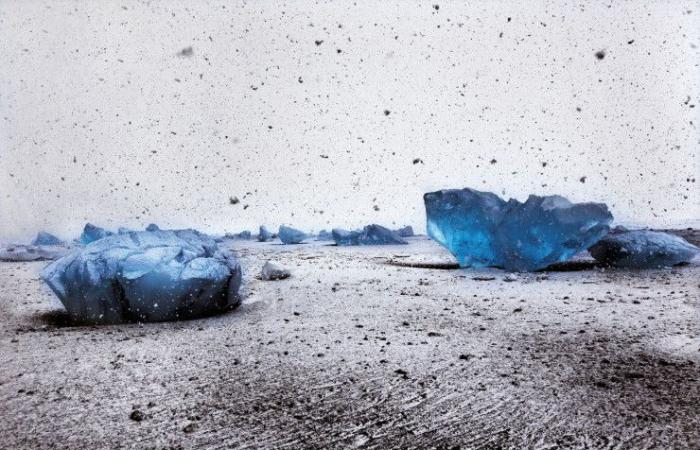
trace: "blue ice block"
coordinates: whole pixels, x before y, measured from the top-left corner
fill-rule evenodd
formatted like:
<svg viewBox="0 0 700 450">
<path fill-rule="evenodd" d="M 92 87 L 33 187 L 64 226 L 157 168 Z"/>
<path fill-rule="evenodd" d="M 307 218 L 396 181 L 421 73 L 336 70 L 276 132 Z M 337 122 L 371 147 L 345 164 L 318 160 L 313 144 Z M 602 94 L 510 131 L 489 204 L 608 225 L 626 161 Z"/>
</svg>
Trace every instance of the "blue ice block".
<svg viewBox="0 0 700 450">
<path fill-rule="evenodd" d="M 90 223 L 87 223 L 84 228 L 79 240 L 80 243 L 86 245 L 92 242 L 103 238 L 114 234 L 100 227 L 94 225 Z"/>
<path fill-rule="evenodd" d="M 278 235 L 281 241 L 285 244 L 297 244 L 301 243 L 308 238 L 307 234 L 299 230 L 289 227 L 282 225 L 279 229 Z"/>
<path fill-rule="evenodd" d="M 412 226 L 408 225 L 403 227 L 396 230 L 395 230 L 397 234 L 401 237 L 412 237 L 415 235 Z"/>
<path fill-rule="evenodd" d="M 47 232 L 41 231 L 37 235 L 31 244 L 36 246 L 37 245 L 65 245 L 64 241 L 53 235 Z"/>
<path fill-rule="evenodd" d="M 602 263 L 616 267 L 631 268 L 659 268 L 668 267 L 689 262 L 700 254 L 700 249 L 680 237 L 666 233 L 646 230 L 622 231 L 615 230 L 588 249 L 594 258 Z"/>
<path fill-rule="evenodd" d="M 333 238 L 332 233 L 328 232 L 327 230 L 323 229 L 317 234 L 316 240 L 321 241 L 328 241 L 333 240 Z"/>
<path fill-rule="evenodd" d="M 532 271 L 545 268 L 553 263 L 565 261 L 577 253 L 588 248 L 607 234 L 613 218 L 606 205 L 598 203 L 587 203 L 573 204 L 563 197 L 554 195 L 543 197 L 532 195 L 523 203 L 513 199 L 506 202 L 495 194 L 466 188 L 443 190 L 424 194 L 427 217 L 427 228 L 429 236 L 444 246 L 455 256 L 461 267 L 481 267 L 492 266 L 511 271 Z"/>
<path fill-rule="evenodd" d="M 407 244 L 396 232 L 376 224 L 365 226 L 362 230 L 350 231 L 337 228 L 332 230 L 332 236 L 338 246 L 374 245 L 384 245 Z"/>
<path fill-rule="evenodd" d="M 241 268 L 235 257 L 220 250 L 211 238 L 193 230 L 175 230 L 171 231 L 135 232 L 110 236 L 93 242 L 50 264 L 42 273 L 43 280 L 48 284 L 71 315 L 77 320 L 94 323 L 116 323 L 128 321 L 161 321 L 193 318 L 223 311 L 240 303 Z"/>
<path fill-rule="evenodd" d="M 272 239 L 272 233 L 270 233 L 268 229 L 263 225 L 262 224 L 259 228 L 258 241 L 263 242 L 265 242 L 271 239 Z"/>
</svg>

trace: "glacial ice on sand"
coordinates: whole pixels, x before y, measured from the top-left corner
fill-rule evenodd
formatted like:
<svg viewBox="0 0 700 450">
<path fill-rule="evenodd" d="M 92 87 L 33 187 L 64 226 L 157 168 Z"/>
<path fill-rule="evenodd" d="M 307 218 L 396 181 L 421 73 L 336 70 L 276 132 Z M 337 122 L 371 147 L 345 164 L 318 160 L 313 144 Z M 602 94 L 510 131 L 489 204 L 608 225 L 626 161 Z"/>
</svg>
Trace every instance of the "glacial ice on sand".
<svg viewBox="0 0 700 450">
<path fill-rule="evenodd" d="M 160 321 L 193 318 L 223 311 L 240 303 L 241 268 L 235 256 L 221 252 L 212 238 L 193 230 L 144 231 L 106 237 L 80 248 L 47 266 L 41 276 L 58 297 L 70 314 L 77 320 L 95 323 L 115 323 L 127 321 Z"/>
<path fill-rule="evenodd" d="M 336 228 L 332 230 L 332 236 L 338 246 L 374 245 L 408 244 L 396 232 L 376 224 L 366 225 L 362 230 L 350 231 Z"/>
<path fill-rule="evenodd" d="M 225 238 L 229 239 L 240 240 L 249 240 L 252 238 L 252 234 L 249 230 L 244 230 L 244 231 L 237 233 L 227 233 L 225 234 Z"/>
<path fill-rule="evenodd" d="M 412 227 L 413 226 L 408 225 L 403 227 L 396 230 L 395 230 L 399 237 L 413 237 L 414 235 L 414 231 Z"/>
<path fill-rule="evenodd" d="M 274 262 L 268 261 L 263 265 L 261 273 L 261 279 L 266 281 L 275 280 L 280 280 L 288 278 L 291 276 L 291 272 L 287 269 Z"/>
<path fill-rule="evenodd" d="M 41 231 L 37 235 L 34 239 L 31 244 L 35 246 L 40 245 L 64 245 L 65 243 L 60 239 L 54 235 L 47 232 Z"/>
<path fill-rule="evenodd" d="M 299 230 L 289 227 L 283 225 L 279 227 L 278 235 L 281 241 L 285 244 L 297 244 L 302 243 L 302 241 L 308 238 L 307 234 Z"/>
<path fill-rule="evenodd" d="M 58 245 L 11 245 L 0 247 L 0 261 L 10 261 L 19 262 L 45 260 L 53 260 L 62 257 L 69 251 L 69 247 Z"/>
<path fill-rule="evenodd" d="M 317 234 L 316 239 L 318 241 L 328 241 L 333 240 L 333 238 L 332 233 L 328 232 L 327 230 L 323 229 Z"/>
<path fill-rule="evenodd" d="M 88 222 L 84 227 L 83 231 L 79 239 L 79 243 L 86 245 L 92 242 L 103 238 L 114 234 L 100 227 L 94 225 Z"/>
<path fill-rule="evenodd" d="M 613 218 L 606 205 L 598 203 L 585 203 L 573 204 L 561 196 L 549 196 L 543 197 L 532 195 L 523 203 L 513 199 L 506 202 L 495 194 L 466 188 L 436 191 L 424 195 L 427 218 L 428 235 L 444 246 L 455 256 L 462 267 L 500 267 L 509 271 L 531 271 L 545 268 L 553 263 L 565 261 L 577 253 L 588 248 L 607 234 Z"/>
<path fill-rule="evenodd" d="M 268 229 L 263 225 L 259 226 L 258 241 L 262 242 L 266 242 L 272 239 L 272 233 L 270 233 Z"/>
<path fill-rule="evenodd" d="M 594 258 L 600 262 L 611 266 L 627 268 L 663 268 L 689 262 L 700 253 L 700 249 L 680 237 L 666 233 L 646 230 L 639 230 L 629 231 L 616 229 L 588 249 Z"/>
</svg>

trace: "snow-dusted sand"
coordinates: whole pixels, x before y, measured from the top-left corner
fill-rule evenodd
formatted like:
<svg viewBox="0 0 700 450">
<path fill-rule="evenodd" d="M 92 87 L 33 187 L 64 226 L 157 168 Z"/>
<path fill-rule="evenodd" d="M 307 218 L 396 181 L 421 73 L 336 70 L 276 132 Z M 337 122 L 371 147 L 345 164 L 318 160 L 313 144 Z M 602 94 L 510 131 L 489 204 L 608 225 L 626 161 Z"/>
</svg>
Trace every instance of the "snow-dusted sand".
<svg viewBox="0 0 700 450">
<path fill-rule="evenodd" d="M 221 316 L 192 321 L 96 327 L 69 325 L 57 301 L 37 276 L 45 262 L 0 263 L 0 448 L 356 448 L 700 448 L 700 369 L 699 264 L 663 271 L 588 270 L 520 275 L 512 282 L 499 270 L 448 270 L 441 265 L 451 257 L 434 243 L 417 236 L 409 246 L 339 248 L 318 243 L 292 246 L 252 242 L 229 242 L 241 258 L 246 277 L 246 298 L 241 308 Z M 267 259 L 292 269 L 294 277 L 279 282 L 255 279 Z M 129 418 L 135 408 L 145 416 L 140 422 Z M 426 262 L 431 268 L 406 267 Z"/>
</svg>

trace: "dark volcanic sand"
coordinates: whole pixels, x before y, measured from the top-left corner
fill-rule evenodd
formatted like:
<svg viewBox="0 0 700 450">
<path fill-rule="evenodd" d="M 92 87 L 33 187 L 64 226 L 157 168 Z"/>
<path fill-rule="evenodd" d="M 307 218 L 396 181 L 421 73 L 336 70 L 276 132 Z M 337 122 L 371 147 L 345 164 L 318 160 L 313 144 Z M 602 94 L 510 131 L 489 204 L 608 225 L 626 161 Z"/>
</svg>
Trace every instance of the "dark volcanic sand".
<svg viewBox="0 0 700 450">
<path fill-rule="evenodd" d="M 313 244 L 295 246 L 234 242 L 246 271 L 247 297 L 242 307 L 226 315 L 188 322 L 96 327 L 69 325 L 57 301 L 37 277 L 43 263 L 0 263 L 0 448 L 377 448 L 572 448 L 661 449 L 700 448 L 700 334 L 698 264 L 665 271 L 588 270 L 520 275 L 510 283 L 499 270 L 441 270 L 386 265 L 388 259 L 431 264 L 450 261 L 442 248 L 422 238 L 413 238 L 410 246 L 343 248 Z M 289 280 L 270 282 L 254 279 L 266 259 L 276 260 L 294 271 Z"/>
</svg>

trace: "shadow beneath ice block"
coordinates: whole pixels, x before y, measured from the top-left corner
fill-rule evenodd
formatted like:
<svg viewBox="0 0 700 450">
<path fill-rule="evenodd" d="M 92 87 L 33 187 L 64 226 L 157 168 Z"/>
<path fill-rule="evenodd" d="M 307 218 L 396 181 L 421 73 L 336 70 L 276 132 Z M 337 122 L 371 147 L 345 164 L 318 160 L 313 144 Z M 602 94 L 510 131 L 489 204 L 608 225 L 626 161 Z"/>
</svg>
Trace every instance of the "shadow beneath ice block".
<svg viewBox="0 0 700 450">
<path fill-rule="evenodd" d="M 460 269 L 459 263 L 453 262 L 428 262 L 412 261 L 408 260 L 404 261 L 395 259 L 390 259 L 383 262 L 389 265 L 401 267 L 416 268 L 428 269 L 443 270 L 455 270 Z"/>
<path fill-rule="evenodd" d="M 129 317 L 117 322 L 100 322 L 81 320 L 63 309 L 38 312 L 31 317 L 31 321 L 35 324 L 40 326 L 43 325 L 52 328 L 93 327 L 107 327 L 115 325 L 132 325 L 136 324 L 174 322 L 182 323 L 200 321 L 205 321 L 208 319 L 224 316 L 235 311 L 246 312 L 247 307 L 241 303 L 239 304 L 228 306 L 217 311 L 211 311 L 193 316 L 186 316 L 173 320 L 164 320 L 160 321 L 150 320 L 139 320 L 138 317 Z"/>
<path fill-rule="evenodd" d="M 539 272 L 566 272 L 585 271 L 605 267 L 604 265 L 596 261 L 592 260 L 573 260 L 557 263 L 552 264 L 545 268 L 538 271 Z"/>
<path fill-rule="evenodd" d="M 411 259 L 402 259 L 392 258 L 383 261 L 386 264 L 401 267 L 441 270 L 457 270 L 461 269 L 458 263 L 451 261 L 422 261 Z M 605 267 L 606 266 L 594 260 L 588 259 L 576 259 L 568 261 L 553 264 L 543 269 L 536 272 L 564 272 L 587 271 Z M 496 269 L 500 269 L 500 267 L 492 267 Z"/>
<path fill-rule="evenodd" d="M 38 312 L 32 317 L 32 321 L 37 323 L 55 328 L 75 327 L 84 326 L 89 326 L 94 324 L 78 320 L 65 310 L 61 309 L 62 310 L 54 310 Z"/>
</svg>

